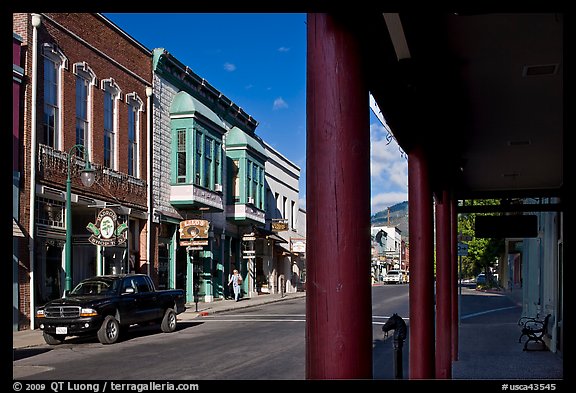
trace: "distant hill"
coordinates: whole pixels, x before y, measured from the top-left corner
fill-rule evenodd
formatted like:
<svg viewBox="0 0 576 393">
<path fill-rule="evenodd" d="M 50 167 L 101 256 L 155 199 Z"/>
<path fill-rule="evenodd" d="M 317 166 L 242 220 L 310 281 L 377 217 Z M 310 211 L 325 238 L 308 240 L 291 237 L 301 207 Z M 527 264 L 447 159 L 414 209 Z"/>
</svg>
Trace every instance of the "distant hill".
<svg viewBox="0 0 576 393">
<path fill-rule="evenodd" d="M 401 231 L 402 239 L 408 241 L 408 201 L 405 201 L 394 205 L 382 211 L 378 212 L 371 216 L 371 225 L 374 226 L 388 226 L 388 225 L 397 227 Z M 390 217 L 388 222 L 388 209 L 390 209 Z"/>
</svg>

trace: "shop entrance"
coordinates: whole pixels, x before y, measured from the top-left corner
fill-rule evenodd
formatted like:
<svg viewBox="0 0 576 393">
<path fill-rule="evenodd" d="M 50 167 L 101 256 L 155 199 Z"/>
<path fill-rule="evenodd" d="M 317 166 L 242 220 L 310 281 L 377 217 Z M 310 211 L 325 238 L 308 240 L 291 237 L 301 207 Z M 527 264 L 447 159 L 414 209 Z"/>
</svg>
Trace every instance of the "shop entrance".
<svg viewBox="0 0 576 393">
<path fill-rule="evenodd" d="M 187 271 L 188 257 L 186 247 L 179 246 L 176 250 L 176 280 L 175 284 L 177 289 L 181 289 L 186 292 L 187 288 Z M 189 298 L 186 293 L 186 299 Z"/>
<path fill-rule="evenodd" d="M 51 245 L 47 245 L 46 258 L 45 290 L 42 297 L 43 301 L 47 301 L 59 298 L 63 292 L 62 281 L 63 270 L 62 269 L 62 247 L 57 245 Z"/>
</svg>

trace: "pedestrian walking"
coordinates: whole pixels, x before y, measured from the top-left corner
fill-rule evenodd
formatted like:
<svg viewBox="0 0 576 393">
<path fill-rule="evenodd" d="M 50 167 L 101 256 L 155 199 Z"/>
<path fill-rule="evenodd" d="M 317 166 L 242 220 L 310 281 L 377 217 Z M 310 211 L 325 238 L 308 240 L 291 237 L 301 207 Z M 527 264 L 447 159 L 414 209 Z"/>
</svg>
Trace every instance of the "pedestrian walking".
<svg viewBox="0 0 576 393">
<path fill-rule="evenodd" d="M 234 269 L 232 275 L 229 280 L 228 285 L 232 284 L 234 293 L 234 298 L 236 302 L 239 301 L 240 287 L 242 283 L 242 278 L 237 269 Z"/>
</svg>

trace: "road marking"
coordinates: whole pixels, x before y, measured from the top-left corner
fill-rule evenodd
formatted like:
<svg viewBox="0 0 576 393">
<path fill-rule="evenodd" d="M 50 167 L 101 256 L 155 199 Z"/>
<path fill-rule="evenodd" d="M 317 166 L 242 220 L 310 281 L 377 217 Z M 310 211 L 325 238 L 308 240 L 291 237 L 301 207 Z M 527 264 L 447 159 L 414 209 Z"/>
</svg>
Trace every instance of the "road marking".
<svg viewBox="0 0 576 393">
<path fill-rule="evenodd" d="M 461 315 L 461 319 L 466 319 L 482 315 L 494 312 L 517 308 L 520 306 L 508 306 L 510 307 L 506 307 L 495 309 L 489 310 L 475 313 L 462 316 Z"/>
<path fill-rule="evenodd" d="M 280 317 L 284 316 L 289 317 L 306 317 L 302 314 L 275 314 L 271 315 L 261 314 L 255 314 L 251 315 L 245 315 L 238 319 L 239 315 L 214 315 L 204 316 L 197 318 L 203 322 L 306 322 L 306 319 L 282 318 L 265 318 L 268 317 Z M 373 319 L 386 319 L 391 318 L 388 316 L 372 316 Z M 372 321 L 372 325 L 383 325 L 387 322 Z M 408 322 L 409 318 L 402 318 Z"/>
<path fill-rule="evenodd" d="M 221 314 L 217 313 L 219 314 L 212 314 L 208 316 L 212 317 L 217 316 L 221 317 L 232 316 L 236 316 L 241 315 L 247 317 L 253 317 L 251 316 L 258 317 L 305 317 L 305 314 L 243 314 L 239 313 L 231 314 Z"/>
<path fill-rule="evenodd" d="M 220 319 L 212 318 L 210 319 L 204 319 L 201 321 L 206 322 L 304 322 L 307 320 L 303 319 L 249 319 L 251 318 L 243 319 Z"/>
</svg>

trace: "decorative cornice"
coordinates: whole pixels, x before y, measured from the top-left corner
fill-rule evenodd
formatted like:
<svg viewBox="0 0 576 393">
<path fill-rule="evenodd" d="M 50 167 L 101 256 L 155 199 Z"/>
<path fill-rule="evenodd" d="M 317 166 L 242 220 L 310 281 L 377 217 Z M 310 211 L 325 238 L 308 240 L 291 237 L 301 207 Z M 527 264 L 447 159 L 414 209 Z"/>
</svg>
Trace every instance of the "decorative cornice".
<svg viewBox="0 0 576 393">
<path fill-rule="evenodd" d="M 219 116 L 230 123 L 252 134 L 258 125 L 257 121 L 249 115 L 240 107 L 199 76 L 164 49 L 158 48 L 153 51 L 153 71 L 170 82 L 178 88 L 190 94 L 212 110 Z"/>
</svg>

